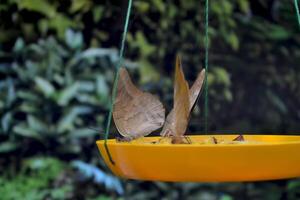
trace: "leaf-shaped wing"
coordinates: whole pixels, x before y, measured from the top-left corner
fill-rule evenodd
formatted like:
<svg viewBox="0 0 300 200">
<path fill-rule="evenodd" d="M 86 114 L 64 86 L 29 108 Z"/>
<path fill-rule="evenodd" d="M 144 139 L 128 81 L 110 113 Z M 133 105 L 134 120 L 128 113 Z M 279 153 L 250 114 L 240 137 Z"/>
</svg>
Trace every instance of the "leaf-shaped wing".
<svg viewBox="0 0 300 200">
<path fill-rule="evenodd" d="M 204 69 L 198 74 L 197 78 L 193 84 L 189 91 L 189 113 L 190 113 L 196 101 L 199 96 L 203 83 L 205 76 L 205 69 Z M 168 115 L 165 122 L 163 129 L 160 134 L 163 136 L 174 135 L 174 128 L 175 124 L 174 113 L 174 109 L 172 109 Z"/>
<path fill-rule="evenodd" d="M 188 124 L 189 112 L 189 89 L 187 81 L 185 79 L 181 66 L 180 58 L 178 57 L 177 56 L 176 63 L 175 75 L 174 94 L 174 103 L 173 107 L 174 111 L 174 136 L 182 138 L 181 137 L 185 132 Z"/>
<path fill-rule="evenodd" d="M 149 93 L 144 92 L 140 90 L 133 84 L 127 71 L 125 68 L 120 68 L 120 77 L 118 83 L 117 94 L 116 99 L 114 105 L 113 114 L 113 118 L 116 126 L 120 134 L 126 137 L 132 138 L 132 139 L 148 135 L 153 131 L 159 128 L 164 124 L 165 116 L 165 110 L 162 104 L 157 97 Z"/>
<path fill-rule="evenodd" d="M 189 112 L 190 110 L 190 113 L 193 108 L 195 103 L 198 98 L 204 81 L 205 77 L 205 69 L 201 69 L 203 70 L 198 74 L 197 78 L 190 89 L 189 94 L 190 108 Z"/>
</svg>

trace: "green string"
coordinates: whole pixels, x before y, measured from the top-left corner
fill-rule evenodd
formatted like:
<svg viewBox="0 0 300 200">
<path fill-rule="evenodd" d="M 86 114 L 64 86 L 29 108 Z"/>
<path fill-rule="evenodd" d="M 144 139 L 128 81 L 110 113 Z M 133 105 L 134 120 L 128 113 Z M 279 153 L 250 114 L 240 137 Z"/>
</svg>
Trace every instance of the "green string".
<svg viewBox="0 0 300 200">
<path fill-rule="evenodd" d="M 116 97 L 118 80 L 119 80 L 119 72 L 120 68 L 123 63 L 124 57 L 123 59 L 124 53 L 125 43 L 128 30 L 128 27 L 131 10 L 132 4 L 132 0 L 129 0 L 128 5 L 127 11 L 124 28 L 122 36 L 121 46 L 120 51 L 118 63 L 117 62 L 116 69 L 117 71 L 115 77 L 113 85 L 112 97 L 110 105 L 109 113 L 107 121 L 105 133 L 105 137 L 104 146 L 107 154 L 111 163 L 114 165 L 115 163 L 113 160 L 108 147 L 107 145 L 107 141 L 110 130 L 112 115 L 114 102 Z"/>
<path fill-rule="evenodd" d="M 208 131 L 208 114 L 209 110 L 208 97 L 208 85 L 207 81 L 208 71 L 208 66 L 209 42 L 208 30 L 209 26 L 209 0 L 205 0 L 205 37 L 204 41 L 205 45 L 205 71 L 206 69 L 205 78 L 205 97 L 204 108 L 205 126 L 205 132 L 207 135 Z"/>
<path fill-rule="evenodd" d="M 298 24 L 300 28 L 300 14 L 299 9 L 298 0 L 294 0 L 295 9 L 296 9 Z"/>
</svg>

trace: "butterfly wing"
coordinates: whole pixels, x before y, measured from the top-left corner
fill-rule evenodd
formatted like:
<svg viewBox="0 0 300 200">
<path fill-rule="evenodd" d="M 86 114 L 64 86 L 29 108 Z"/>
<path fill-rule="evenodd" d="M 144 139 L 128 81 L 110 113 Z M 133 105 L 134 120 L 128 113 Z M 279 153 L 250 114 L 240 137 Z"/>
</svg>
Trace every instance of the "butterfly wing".
<svg viewBox="0 0 300 200">
<path fill-rule="evenodd" d="M 189 91 L 189 97 L 190 105 L 189 112 L 190 110 L 190 113 L 193 108 L 195 103 L 198 98 L 204 81 L 205 77 L 205 69 L 201 69 L 203 70 L 198 74 L 197 78 L 193 84 Z"/>
<path fill-rule="evenodd" d="M 177 137 L 181 137 L 185 132 L 188 124 L 189 112 L 189 89 L 187 81 L 185 79 L 181 66 L 180 58 L 177 55 L 176 64 L 175 74 L 174 95 L 174 103 L 173 107 L 174 111 L 174 136 Z"/>
<path fill-rule="evenodd" d="M 118 82 L 117 94 L 116 99 L 114 105 L 113 114 L 113 118 L 116 126 L 120 134 L 126 137 L 132 138 L 136 138 L 148 135 L 153 131 L 159 128 L 164 124 L 165 118 L 165 110 L 162 104 L 157 97 L 149 93 L 144 92 L 140 90 L 133 84 L 127 71 L 125 68 L 120 68 L 120 78 Z"/>
<path fill-rule="evenodd" d="M 204 69 L 198 74 L 197 78 L 193 84 L 189 91 L 189 113 L 190 113 L 196 101 L 199 96 L 204 80 L 205 76 L 205 69 Z M 167 117 L 163 128 L 160 134 L 162 135 L 160 136 L 166 136 L 173 135 L 175 123 L 174 114 L 174 109 L 172 109 L 170 113 L 169 113 Z"/>
</svg>

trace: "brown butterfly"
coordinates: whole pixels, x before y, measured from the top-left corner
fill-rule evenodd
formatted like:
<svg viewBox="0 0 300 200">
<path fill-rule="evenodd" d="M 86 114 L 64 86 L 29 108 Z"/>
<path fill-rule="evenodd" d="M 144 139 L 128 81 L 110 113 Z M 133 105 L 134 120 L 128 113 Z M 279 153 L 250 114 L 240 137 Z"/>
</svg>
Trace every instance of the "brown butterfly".
<svg viewBox="0 0 300 200">
<path fill-rule="evenodd" d="M 184 76 L 181 66 L 180 58 L 177 57 L 176 62 L 174 92 L 174 101 L 173 108 L 167 117 L 165 123 L 165 110 L 162 104 L 157 97 L 149 93 L 141 91 L 133 85 L 128 73 L 125 68 L 121 68 L 120 73 L 120 79 L 118 83 L 118 88 L 116 100 L 114 104 L 113 117 L 117 128 L 120 134 L 126 138 L 133 139 L 148 135 L 152 132 L 164 126 L 162 130 L 161 135 L 165 137 L 168 136 L 172 138 L 172 143 L 183 143 L 183 136 L 187 127 L 190 113 L 198 97 L 204 80 L 205 70 L 203 69 L 197 78 L 190 90 Z"/>
<path fill-rule="evenodd" d="M 198 75 L 196 80 L 190 90 L 188 90 L 188 93 L 183 95 L 184 96 L 176 96 L 176 90 L 178 90 L 177 84 L 178 85 L 187 85 L 187 83 L 185 79 L 183 74 L 179 57 L 177 57 L 175 77 L 174 96 L 174 106 L 172 110 L 170 112 L 167 117 L 163 128 L 161 132 L 161 136 L 173 136 L 175 140 L 174 142 L 176 143 L 176 140 L 182 141 L 182 137 L 187 127 L 187 125 L 186 121 L 187 121 L 190 113 L 200 93 L 203 83 L 205 76 L 205 69 L 202 70 Z M 187 114 L 184 112 L 180 112 L 179 110 L 183 108 L 182 107 L 188 108 Z M 182 123 L 177 124 L 176 120 L 182 120 Z M 178 127 L 180 124 L 179 130 L 182 130 L 182 132 L 178 134 Z M 188 102 L 188 106 L 186 105 L 186 101 Z M 176 101 L 178 105 L 176 105 Z M 180 105 L 181 103 L 182 101 L 182 105 Z"/>
<path fill-rule="evenodd" d="M 165 118 L 165 110 L 162 104 L 157 97 L 149 93 L 141 91 L 133 84 L 126 69 L 121 67 L 120 72 L 120 78 L 118 82 L 117 95 L 114 105 L 113 116 L 114 121 L 117 128 L 120 134 L 126 138 L 133 139 L 148 135 L 153 131 L 159 128 L 164 124 Z"/>
</svg>

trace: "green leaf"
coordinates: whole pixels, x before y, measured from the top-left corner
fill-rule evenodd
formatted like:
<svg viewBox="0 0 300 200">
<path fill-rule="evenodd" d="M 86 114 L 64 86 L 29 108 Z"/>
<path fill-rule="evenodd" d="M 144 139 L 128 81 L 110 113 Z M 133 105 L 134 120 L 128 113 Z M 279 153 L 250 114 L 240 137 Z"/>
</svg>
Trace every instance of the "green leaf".
<svg viewBox="0 0 300 200">
<path fill-rule="evenodd" d="M 78 81 L 77 84 L 78 82 L 79 92 L 84 93 L 93 93 L 95 90 L 95 86 L 94 82 L 90 81 Z"/>
<path fill-rule="evenodd" d="M 20 90 L 16 92 L 18 93 L 16 94 L 17 96 L 18 97 L 25 101 L 31 101 L 38 102 L 40 98 L 40 96 L 39 98 L 36 94 L 29 91 Z"/>
<path fill-rule="evenodd" d="M 78 21 L 77 23 L 73 20 L 69 18 L 65 15 L 61 13 L 57 13 L 54 17 L 49 20 L 49 28 L 56 30 L 59 37 L 59 38 L 63 39 L 65 35 L 65 31 L 70 28 L 74 28 L 78 26 Z"/>
<path fill-rule="evenodd" d="M 59 122 L 58 124 L 57 131 L 58 133 L 62 133 L 68 130 L 72 130 L 74 126 L 74 122 L 78 114 L 74 109 L 72 109 L 68 112 L 67 112 Z"/>
<path fill-rule="evenodd" d="M 56 12 L 56 8 L 46 0 L 17 0 L 17 4 L 20 10 L 21 9 L 26 9 L 30 11 L 33 11 L 38 12 L 47 16 L 47 17 L 51 17 L 55 16 Z"/>
<path fill-rule="evenodd" d="M 221 200 L 233 200 L 233 198 L 231 196 L 227 195 L 222 195 L 220 199 Z"/>
<path fill-rule="evenodd" d="M 13 132 L 18 135 L 25 137 L 33 138 L 37 139 L 41 139 L 40 135 L 36 132 L 33 130 L 22 124 L 20 125 L 14 126 L 13 128 Z"/>
<path fill-rule="evenodd" d="M 142 80 L 140 80 L 142 84 L 152 82 L 158 81 L 160 79 L 160 75 L 151 64 L 146 61 L 141 61 L 140 64 L 139 71 L 141 79 Z"/>
<path fill-rule="evenodd" d="M 43 34 L 41 35 L 45 35 L 49 29 L 49 21 L 46 19 L 42 19 L 38 20 L 38 23 L 37 23 L 39 31 Z"/>
<path fill-rule="evenodd" d="M 17 149 L 19 145 L 18 146 L 16 142 L 12 142 L 8 141 L 6 142 L 1 142 L 0 145 L 0 153 L 8 153 L 13 151 Z"/>
<path fill-rule="evenodd" d="M 93 18 L 94 22 L 98 23 L 101 19 L 104 13 L 104 7 L 100 6 L 94 6 L 92 11 L 93 13 Z"/>
<path fill-rule="evenodd" d="M 66 143 L 68 144 L 65 144 L 59 148 L 58 149 L 59 152 L 62 153 L 70 153 L 79 154 L 81 152 L 82 148 L 81 146 L 76 144 L 77 145 Z"/>
<path fill-rule="evenodd" d="M 267 90 L 267 96 L 272 104 L 282 113 L 285 114 L 288 112 L 288 108 L 286 107 L 285 102 L 281 100 L 281 98 L 270 90 Z"/>
<path fill-rule="evenodd" d="M 218 67 L 214 67 L 213 70 L 213 74 L 215 75 L 215 79 L 216 83 L 221 84 L 222 84 L 227 87 L 231 85 L 231 82 L 229 74 L 224 68 Z"/>
<path fill-rule="evenodd" d="M 233 50 L 238 50 L 239 48 L 239 41 L 238 36 L 234 33 L 229 33 L 231 34 L 227 34 L 226 39 L 227 37 L 228 42 Z"/>
<path fill-rule="evenodd" d="M 291 36 L 291 32 L 285 27 L 273 24 L 272 25 L 270 24 L 268 28 L 270 29 L 266 31 L 266 34 L 270 39 L 275 40 L 285 40 L 290 38 Z"/>
<path fill-rule="evenodd" d="M 8 78 L 7 81 L 8 90 L 7 95 L 7 102 L 6 102 L 9 107 L 14 101 L 16 97 L 16 95 L 14 83 L 12 79 Z"/>
<path fill-rule="evenodd" d="M 94 199 L 88 199 L 91 200 L 112 200 L 112 198 L 108 196 L 100 195 L 100 196 Z"/>
<path fill-rule="evenodd" d="M 102 104 L 104 104 L 106 101 L 95 97 L 95 96 L 87 94 L 82 94 L 76 97 L 76 98 L 79 102 L 84 104 L 99 105 L 99 103 Z M 101 105 L 104 106 L 106 105 Z"/>
<path fill-rule="evenodd" d="M 78 56 L 78 60 L 85 59 L 89 59 L 99 57 L 99 58 L 102 57 L 108 56 L 110 61 L 113 63 L 115 63 L 117 62 L 119 58 L 118 57 L 118 51 L 115 49 L 96 48 L 95 48 L 90 48 L 84 51 Z"/>
<path fill-rule="evenodd" d="M 49 97 L 54 94 L 55 90 L 55 89 L 50 82 L 45 79 L 44 79 L 40 77 L 36 77 L 35 80 L 36 85 L 39 90 L 43 93 L 45 97 Z"/>
<path fill-rule="evenodd" d="M 18 107 L 19 111 L 21 111 L 27 113 L 33 113 L 39 110 L 36 105 L 32 102 L 28 101 L 23 101 Z"/>
<path fill-rule="evenodd" d="M 25 45 L 25 43 L 23 39 L 22 38 L 18 38 L 15 43 L 13 49 L 14 52 L 19 52 L 23 50 Z"/>
<path fill-rule="evenodd" d="M 2 128 L 5 133 L 7 133 L 10 127 L 12 120 L 12 113 L 10 112 L 8 112 L 2 117 L 1 122 Z"/>
<path fill-rule="evenodd" d="M 139 13 L 147 13 L 150 8 L 150 6 L 149 2 L 137 1 L 136 2 L 135 0 L 134 5 L 136 9 Z"/>
<path fill-rule="evenodd" d="M 135 45 L 140 49 L 141 55 L 139 56 L 144 57 L 146 57 L 154 53 L 156 49 L 156 47 L 148 42 L 148 41 L 144 34 L 140 31 L 139 30 L 136 34 L 136 38 Z"/>
<path fill-rule="evenodd" d="M 78 106 L 76 107 L 71 108 L 73 109 L 68 110 L 60 120 L 58 124 L 58 125 L 57 129 L 58 133 L 62 133 L 68 130 L 70 130 L 74 129 L 74 127 L 75 119 L 80 115 L 88 114 L 92 112 L 92 110 L 90 107 L 84 106 Z"/>
<path fill-rule="evenodd" d="M 98 94 L 100 98 L 100 102 L 104 104 L 107 103 L 109 96 L 109 90 L 108 85 L 105 80 L 105 77 L 102 75 L 98 75 L 96 79 L 96 90 L 97 96 Z"/>
<path fill-rule="evenodd" d="M 250 7 L 249 3 L 250 4 L 249 0 L 238 0 L 237 3 L 238 3 L 241 10 L 241 11 L 245 13 L 249 12 Z"/>
<path fill-rule="evenodd" d="M 81 129 L 76 129 L 70 133 L 72 134 L 68 135 L 71 137 L 69 138 L 82 138 L 93 137 L 98 134 L 100 134 L 100 131 L 98 132 L 95 130 L 90 129 L 86 128 L 79 128 Z"/>
<path fill-rule="evenodd" d="M 165 5 L 163 1 L 159 0 L 153 0 L 151 1 L 153 6 L 161 12 L 161 13 L 165 11 Z"/>
<path fill-rule="evenodd" d="M 28 123 L 30 128 L 36 132 L 40 133 L 47 132 L 48 130 L 48 128 L 46 124 L 41 121 L 41 120 L 37 118 L 32 115 L 29 115 L 27 118 Z"/>
<path fill-rule="evenodd" d="M 225 99 L 230 102 L 232 102 L 233 98 L 231 91 L 227 89 L 225 89 L 223 94 L 224 94 Z"/>
<path fill-rule="evenodd" d="M 78 95 L 79 85 L 78 83 L 75 83 L 70 86 L 66 88 L 62 91 L 59 93 L 58 98 L 57 100 L 59 105 L 64 106 L 68 104 L 70 100 L 74 98 Z"/>
<path fill-rule="evenodd" d="M 290 190 L 298 190 L 300 187 L 300 180 L 293 180 L 295 181 L 290 181 L 287 186 L 287 189 Z"/>
<path fill-rule="evenodd" d="M 92 5 L 90 0 L 72 0 L 71 9 L 70 7 L 70 12 L 73 13 L 77 12 L 81 10 L 84 11 L 84 12 L 89 10 L 91 6 Z"/>
<path fill-rule="evenodd" d="M 68 29 L 65 34 L 65 40 L 68 46 L 72 49 L 78 49 L 82 47 L 83 45 L 83 37 L 81 33 L 82 32 L 76 32 L 72 31 L 74 30 Z"/>
</svg>

